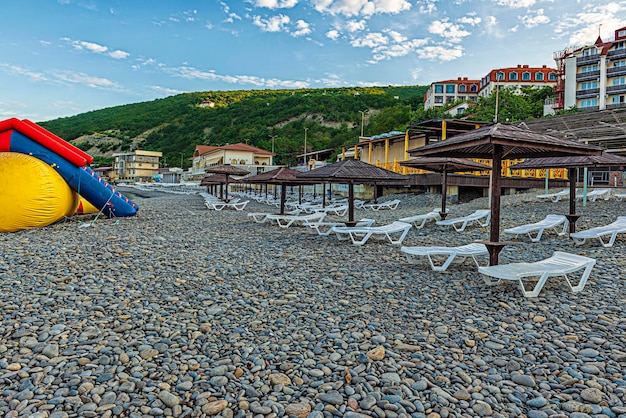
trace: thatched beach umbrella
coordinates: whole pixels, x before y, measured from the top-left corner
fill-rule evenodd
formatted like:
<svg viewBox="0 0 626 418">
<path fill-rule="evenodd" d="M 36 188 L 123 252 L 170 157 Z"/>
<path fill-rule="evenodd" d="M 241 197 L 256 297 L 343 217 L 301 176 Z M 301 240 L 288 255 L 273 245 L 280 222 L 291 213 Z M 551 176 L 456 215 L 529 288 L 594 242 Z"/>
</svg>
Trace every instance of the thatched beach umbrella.
<svg viewBox="0 0 626 418">
<path fill-rule="evenodd" d="M 491 211 L 490 240 L 485 242 L 490 254 L 490 265 L 497 265 L 499 253 L 505 244 L 499 241 L 500 217 L 501 179 L 502 160 L 511 159 L 549 157 L 557 157 L 581 155 L 601 155 L 601 148 L 572 141 L 559 139 L 548 135 L 539 134 L 529 130 L 511 125 L 498 123 L 467 132 L 442 141 L 408 151 L 415 156 L 430 156 L 468 158 L 492 159 L 491 183 L 490 187 L 491 197 L 490 207 Z"/>
<path fill-rule="evenodd" d="M 576 180 L 572 180 L 575 176 L 574 171 L 577 168 L 623 167 L 622 168 L 626 167 L 626 157 L 603 152 L 601 155 L 590 155 L 565 157 L 535 158 L 510 166 L 511 170 L 525 169 L 552 168 L 566 168 L 568 171 L 570 193 L 569 198 L 569 214 L 565 215 L 568 218 L 570 233 L 575 233 L 575 223 L 581 215 L 576 213 Z"/>
<path fill-rule="evenodd" d="M 482 171 L 491 170 L 491 167 L 486 165 L 463 158 L 443 157 L 419 157 L 406 161 L 400 162 L 400 165 L 415 168 L 442 173 L 442 201 L 440 214 L 441 219 L 445 219 L 447 215 L 446 210 L 447 176 L 447 172 Z"/>
<path fill-rule="evenodd" d="M 224 174 L 225 176 L 225 201 L 228 202 L 228 188 L 230 181 L 230 175 L 243 176 L 251 173 L 247 170 L 236 167 L 229 164 L 225 164 L 206 168 L 205 173 Z"/>
<path fill-rule="evenodd" d="M 287 185 L 292 185 L 311 184 L 310 181 L 297 178 L 296 175 L 301 172 L 285 167 L 281 167 L 255 176 L 247 177 L 244 182 L 253 183 L 260 183 L 281 185 L 280 208 L 280 215 L 284 214 L 286 195 L 287 194 L 286 189 Z"/>
<path fill-rule="evenodd" d="M 313 180 L 321 182 L 348 184 L 348 220 L 347 225 L 353 225 L 356 223 L 354 219 L 354 184 L 374 184 L 381 183 L 401 185 L 408 183 L 409 177 L 357 160 L 351 159 L 347 159 L 324 166 L 310 171 L 297 173 L 297 178 Z"/>
</svg>

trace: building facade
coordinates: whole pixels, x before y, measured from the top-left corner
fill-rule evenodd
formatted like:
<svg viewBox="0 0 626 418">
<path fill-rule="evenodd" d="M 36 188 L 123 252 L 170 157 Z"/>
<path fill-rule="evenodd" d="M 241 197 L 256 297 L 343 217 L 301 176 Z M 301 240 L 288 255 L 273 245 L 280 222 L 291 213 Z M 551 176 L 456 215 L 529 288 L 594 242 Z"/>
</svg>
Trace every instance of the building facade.
<svg viewBox="0 0 626 418">
<path fill-rule="evenodd" d="M 557 83 L 557 69 L 545 66 L 539 67 L 531 67 L 527 65 L 518 65 L 514 67 L 501 68 L 492 70 L 479 80 L 471 80 L 466 77 L 450 80 L 438 81 L 431 84 L 424 97 L 424 109 L 436 107 L 449 106 L 453 103 L 460 102 L 470 103 L 476 101 L 480 97 L 489 97 L 496 86 L 500 88 L 513 88 L 516 92 L 521 93 L 521 87 L 541 88 L 546 86 L 555 87 Z M 454 116 L 460 116 L 467 110 L 468 104 L 454 109 Z"/>
<path fill-rule="evenodd" d="M 152 151 L 135 150 L 127 153 L 117 153 L 113 155 L 115 159 L 113 169 L 113 175 L 112 180 L 121 181 L 150 181 L 154 175 L 159 173 L 160 158 L 162 157 L 162 152 Z"/>
<path fill-rule="evenodd" d="M 226 164 L 235 165 L 250 172 L 253 176 L 278 167 L 273 165 L 273 158 L 275 154 L 270 151 L 242 143 L 219 146 L 197 145 L 192 158 L 192 166 L 187 176 L 188 179 L 193 180 L 200 179 L 205 176 L 205 169 L 209 167 Z"/>
<path fill-rule="evenodd" d="M 561 74 L 556 91 L 557 95 L 557 100 L 554 106 L 556 110 L 575 108 L 586 110 L 596 110 L 611 109 L 626 106 L 626 27 L 615 30 L 614 39 L 605 43 L 599 35 L 595 43 L 579 47 L 574 46 L 555 53 L 554 57 Z"/>
</svg>

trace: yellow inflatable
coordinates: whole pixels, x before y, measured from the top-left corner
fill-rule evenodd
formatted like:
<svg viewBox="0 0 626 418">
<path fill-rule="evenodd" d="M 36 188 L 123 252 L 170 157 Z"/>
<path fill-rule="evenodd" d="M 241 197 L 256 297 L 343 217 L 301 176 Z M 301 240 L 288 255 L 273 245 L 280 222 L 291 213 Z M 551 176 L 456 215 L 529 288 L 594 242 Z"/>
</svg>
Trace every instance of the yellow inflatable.
<svg viewBox="0 0 626 418">
<path fill-rule="evenodd" d="M 0 232 L 13 232 L 28 228 L 37 228 L 49 225 L 76 213 L 79 200 L 78 194 L 71 190 L 67 183 L 54 169 L 44 162 L 34 157 L 20 153 L 8 152 L 0 152 L 0 216 Z"/>
<path fill-rule="evenodd" d="M 79 201 L 76 213 L 79 214 L 87 214 L 98 213 L 99 209 L 97 208 L 81 196 L 79 194 Z"/>
</svg>

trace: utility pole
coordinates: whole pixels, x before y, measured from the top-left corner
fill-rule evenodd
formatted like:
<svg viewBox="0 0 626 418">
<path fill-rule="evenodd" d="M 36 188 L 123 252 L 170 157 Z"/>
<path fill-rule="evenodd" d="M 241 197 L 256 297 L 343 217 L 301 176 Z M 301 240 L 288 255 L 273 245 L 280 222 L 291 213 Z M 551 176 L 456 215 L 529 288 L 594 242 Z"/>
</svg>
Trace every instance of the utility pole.
<svg viewBox="0 0 626 418">
<path fill-rule="evenodd" d="M 274 152 L 274 142 L 275 138 L 276 138 L 280 135 L 268 135 L 272 140 L 272 146 L 271 150 L 273 154 Z"/>
<path fill-rule="evenodd" d="M 367 109 L 363 111 L 358 111 L 360 112 L 362 116 L 361 125 L 361 135 L 359 136 L 363 137 L 364 135 L 364 114 L 368 111 Z"/>
<path fill-rule="evenodd" d="M 308 166 L 307 165 L 307 134 L 308 128 L 305 127 L 304 130 L 304 162 L 305 170 L 306 170 Z"/>
</svg>

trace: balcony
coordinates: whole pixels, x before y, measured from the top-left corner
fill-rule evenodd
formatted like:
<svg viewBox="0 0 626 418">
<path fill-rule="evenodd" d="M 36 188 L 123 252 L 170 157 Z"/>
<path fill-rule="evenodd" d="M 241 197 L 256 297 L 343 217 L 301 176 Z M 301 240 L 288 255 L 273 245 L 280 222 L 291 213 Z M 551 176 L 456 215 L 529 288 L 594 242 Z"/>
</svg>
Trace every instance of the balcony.
<svg viewBox="0 0 626 418">
<path fill-rule="evenodd" d="M 611 109 L 623 108 L 626 107 L 626 103 L 612 103 L 606 105 L 606 109 L 610 110 Z"/>
<path fill-rule="evenodd" d="M 600 75 L 600 70 L 595 70 L 597 71 L 591 71 L 587 72 L 579 73 L 576 74 L 576 81 L 579 82 L 594 80 L 598 79 Z"/>
<path fill-rule="evenodd" d="M 607 76 L 609 77 L 626 75 L 626 66 L 621 66 L 623 67 L 612 67 L 607 69 Z"/>
<path fill-rule="evenodd" d="M 594 98 L 598 97 L 599 93 L 599 88 L 592 88 L 594 89 L 578 90 L 577 89 L 576 95 L 576 99 L 581 99 Z"/>
<path fill-rule="evenodd" d="M 626 58 L 626 48 L 622 48 L 620 49 L 612 50 L 607 53 L 607 58 L 611 60 L 615 60 L 619 59 Z"/>
<path fill-rule="evenodd" d="M 621 84 L 623 85 L 618 85 L 610 86 L 606 88 L 606 93 L 609 94 L 613 94 L 611 95 L 626 93 L 626 84 Z"/>
<path fill-rule="evenodd" d="M 576 61 L 576 65 L 579 66 L 587 65 L 592 64 L 599 63 L 600 59 L 600 55 L 598 54 L 593 54 L 595 55 L 590 55 L 586 56 L 578 57 Z"/>
</svg>

